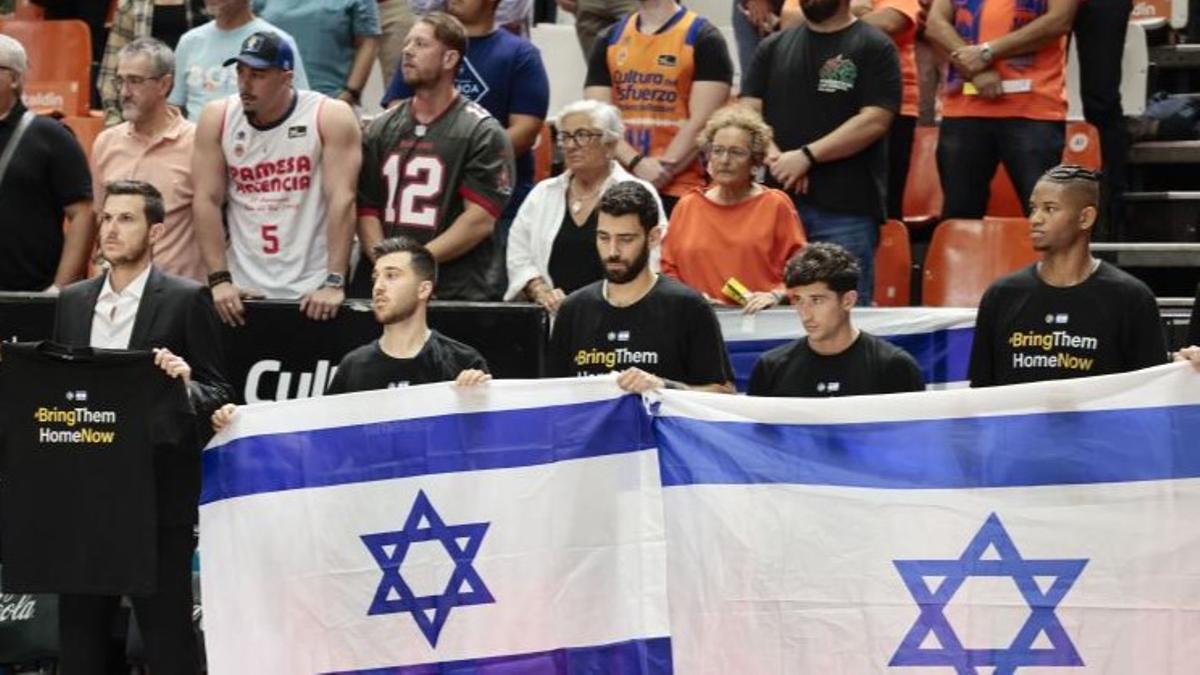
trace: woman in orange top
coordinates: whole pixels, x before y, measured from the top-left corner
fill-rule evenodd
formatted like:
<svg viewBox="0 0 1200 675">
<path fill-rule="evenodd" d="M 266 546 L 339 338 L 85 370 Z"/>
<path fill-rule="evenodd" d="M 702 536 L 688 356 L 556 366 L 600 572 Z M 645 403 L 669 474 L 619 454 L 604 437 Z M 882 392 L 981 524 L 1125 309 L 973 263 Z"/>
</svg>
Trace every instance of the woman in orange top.
<svg viewBox="0 0 1200 675">
<path fill-rule="evenodd" d="M 805 245 L 804 232 L 792 201 L 783 191 L 765 187 L 754 181 L 754 172 L 762 164 L 774 134 L 757 113 L 741 106 L 730 106 L 719 111 L 710 119 L 699 139 L 708 157 L 707 169 L 713 180 L 712 187 L 691 191 L 680 200 L 671 216 L 663 244 L 661 263 L 663 271 L 704 294 L 714 302 L 733 305 L 742 304 L 748 314 L 780 303 L 784 299 L 783 270 L 787 260 Z M 734 279 L 750 292 L 740 300 L 725 288 Z"/>
</svg>

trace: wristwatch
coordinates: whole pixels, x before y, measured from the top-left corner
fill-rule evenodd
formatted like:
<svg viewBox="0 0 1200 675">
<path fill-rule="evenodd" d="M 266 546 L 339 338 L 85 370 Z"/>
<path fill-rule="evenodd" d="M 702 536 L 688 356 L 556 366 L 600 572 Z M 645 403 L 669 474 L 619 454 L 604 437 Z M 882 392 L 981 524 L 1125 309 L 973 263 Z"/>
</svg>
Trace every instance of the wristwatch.
<svg viewBox="0 0 1200 675">
<path fill-rule="evenodd" d="M 344 275 L 339 273 L 329 273 L 319 288 L 327 288 L 344 289 L 346 281 Z"/>
<path fill-rule="evenodd" d="M 986 64 L 990 65 L 994 58 L 994 53 L 990 42 L 983 42 L 980 46 L 981 55 Z"/>
</svg>

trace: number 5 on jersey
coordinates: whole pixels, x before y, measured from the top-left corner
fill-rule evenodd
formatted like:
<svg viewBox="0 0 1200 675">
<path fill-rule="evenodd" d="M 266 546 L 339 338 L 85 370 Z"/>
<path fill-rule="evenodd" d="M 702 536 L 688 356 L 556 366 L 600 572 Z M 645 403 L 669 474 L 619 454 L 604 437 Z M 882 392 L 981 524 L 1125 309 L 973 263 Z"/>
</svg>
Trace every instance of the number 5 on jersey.
<svg viewBox="0 0 1200 675">
<path fill-rule="evenodd" d="M 404 226 L 436 229 L 438 224 L 439 208 L 438 200 L 441 196 L 445 165 L 439 157 L 428 155 L 417 155 L 412 157 L 401 166 L 400 156 L 393 154 L 384 163 L 383 174 L 387 182 L 386 187 L 389 197 L 385 213 L 386 222 Z"/>
</svg>

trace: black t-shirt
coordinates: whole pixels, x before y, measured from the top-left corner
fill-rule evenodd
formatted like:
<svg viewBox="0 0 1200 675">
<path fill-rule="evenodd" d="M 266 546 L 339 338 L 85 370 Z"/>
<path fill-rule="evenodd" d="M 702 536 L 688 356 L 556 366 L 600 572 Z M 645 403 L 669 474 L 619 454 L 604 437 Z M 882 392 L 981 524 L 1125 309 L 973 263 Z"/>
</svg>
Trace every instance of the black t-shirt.
<svg viewBox="0 0 1200 675">
<path fill-rule="evenodd" d="M 568 294 L 603 278 L 604 272 L 596 247 L 596 234 L 599 208 L 593 209 L 583 225 L 576 225 L 568 208 L 564 213 L 563 221 L 553 242 L 548 267 L 548 272 L 555 286 Z"/>
<path fill-rule="evenodd" d="M 694 45 L 694 65 L 693 82 L 704 81 L 731 83 L 733 78 L 733 64 L 724 38 L 719 29 L 706 20 L 702 20 L 696 34 Z M 617 22 L 603 31 L 597 38 L 589 58 L 584 87 L 600 86 L 612 87 L 612 75 L 608 65 L 607 53 L 611 31 L 618 29 L 623 23 Z M 656 35 L 670 30 L 684 14 L 680 11 L 675 20 L 666 23 L 657 30 Z"/>
<path fill-rule="evenodd" d="M 2 537 L 4 593 L 54 592 L 96 594 L 150 593 L 156 589 L 157 556 L 156 459 L 166 453 L 195 451 L 192 412 L 182 380 L 166 377 L 149 351 L 116 351 L 61 347 L 47 343 L 4 344 L 0 373 L 0 446 L 3 450 L 3 473 L 0 491 L 0 532 Z"/>
<path fill-rule="evenodd" d="M 636 367 L 660 377 L 690 385 L 721 384 L 732 380 L 732 371 L 715 313 L 702 296 L 675 280 L 660 275 L 655 285 L 641 300 L 627 307 L 614 307 L 603 296 L 603 282 L 596 282 L 573 293 L 562 304 L 555 322 L 547 362 L 550 375 L 559 377 L 597 375 Z"/>
<path fill-rule="evenodd" d="M 822 355 L 813 351 L 803 337 L 791 343 L 773 348 L 762 355 L 754 366 L 747 393 L 754 396 L 793 397 L 836 397 L 894 393 L 924 390 L 925 384 L 920 370 L 914 358 L 902 349 L 882 339 L 860 331 L 859 337 L 844 351 L 835 355 Z"/>
<path fill-rule="evenodd" d="M 977 316 L 969 373 L 971 386 L 979 387 L 1127 372 L 1167 362 L 1167 350 L 1162 323 L 1154 295 L 1142 281 L 1103 261 L 1095 272 L 1079 285 L 1063 288 L 1050 286 L 1041 280 L 1034 265 L 996 281 L 983 296 Z"/>
<path fill-rule="evenodd" d="M 42 291 L 53 282 L 62 251 L 64 208 L 71 204 L 92 199 L 91 172 L 80 144 L 64 125 L 53 119 L 39 116 L 30 125 L 18 146 L 0 186 L 0 291 Z M 25 108 L 19 101 L 0 123 L 0 154 L 5 149 Z"/>
<path fill-rule="evenodd" d="M 454 380 L 463 369 L 489 370 L 486 361 L 474 348 L 431 330 L 425 344 L 415 357 L 406 359 L 391 357 L 382 350 L 377 340 L 353 350 L 342 359 L 326 393 L 333 394 L 373 390 Z"/>
<path fill-rule="evenodd" d="M 782 151 L 794 150 L 828 135 L 868 105 L 898 112 L 901 99 L 901 80 L 898 53 L 890 37 L 864 21 L 857 21 L 835 33 L 819 33 L 802 26 L 769 36 L 759 46 L 743 80 L 741 95 L 762 99 L 764 120 L 773 128 L 776 143 Z M 793 196 L 798 202 L 833 211 L 871 216 L 884 221 L 886 208 L 887 160 L 887 135 L 852 157 L 818 164 L 809 171 L 807 193 Z"/>
</svg>

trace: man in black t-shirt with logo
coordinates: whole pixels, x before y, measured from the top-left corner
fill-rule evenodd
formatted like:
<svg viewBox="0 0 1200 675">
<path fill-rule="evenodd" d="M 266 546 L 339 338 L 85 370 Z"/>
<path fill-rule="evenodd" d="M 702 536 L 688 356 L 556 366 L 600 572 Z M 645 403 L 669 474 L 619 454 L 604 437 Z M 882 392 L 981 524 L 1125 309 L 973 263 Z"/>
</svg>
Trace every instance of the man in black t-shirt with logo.
<svg viewBox="0 0 1200 675">
<path fill-rule="evenodd" d="M 573 292 L 560 306 L 550 345 L 547 368 L 553 377 L 598 375 L 620 371 L 617 382 L 623 389 L 636 393 L 667 387 L 732 393 L 730 364 L 716 316 L 705 298 L 677 281 L 653 273 L 649 267 L 650 250 L 660 239 L 658 208 L 652 193 L 640 183 L 625 181 L 611 186 L 600 199 L 596 241 L 606 278 Z"/>
<path fill-rule="evenodd" d="M 1045 173 L 1032 191 L 1030 216 L 1032 245 L 1041 255 L 1041 262 L 993 282 L 983 297 L 977 315 L 969 374 L 972 387 L 990 386 L 1126 372 L 1167 362 L 1167 347 L 1155 296 L 1144 283 L 1110 264 L 1091 257 L 1090 236 L 1096 220 L 1099 201 L 1099 183 L 1096 174 L 1082 167 L 1059 165 Z"/>
<path fill-rule="evenodd" d="M 341 360 L 326 393 L 335 394 L 408 386 L 454 380 L 460 386 L 480 385 L 491 379 L 486 362 L 476 349 L 427 328 L 427 308 L 437 282 L 437 265 L 430 251 L 410 237 L 396 237 L 379 242 L 373 249 L 374 264 L 373 309 L 376 319 L 383 327 L 382 337 L 352 351 Z M 217 432 L 228 424 L 236 413 L 236 405 L 228 404 L 212 415 L 212 425 Z"/>
<path fill-rule="evenodd" d="M 776 34 L 762 41 L 743 79 L 741 102 L 759 111 L 775 133 L 775 144 L 767 155 L 767 165 L 775 182 L 791 193 L 810 241 L 828 241 L 840 244 L 858 259 L 862 271 L 858 291 L 859 305 L 870 305 L 874 281 L 873 261 L 879 226 L 886 219 L 887 135 L 901 101 L 901 80 L 898 53 L 892 40 L 878 28 L 857 20 L 849 10 L 849 0 L 800 0 L 806 24 Z"/>
<path fill-rule="evenodd" d="M 856 303 L 860 272 L 857 262 L 843 247 L 829 243 L 812 243 L 788 263 L 784 275 L 788 295 L 799 314 L 807 334 L 794 342 L 768 350 L 756 363 L 749 382 L 748 394 L 756 396 L 829 397 L 892 393 L 924 390 L 924 381 L 918 365 L 908 353 L 886 341 L 855 328 L 851 320 L 851 309 Z"/>
</svg>

